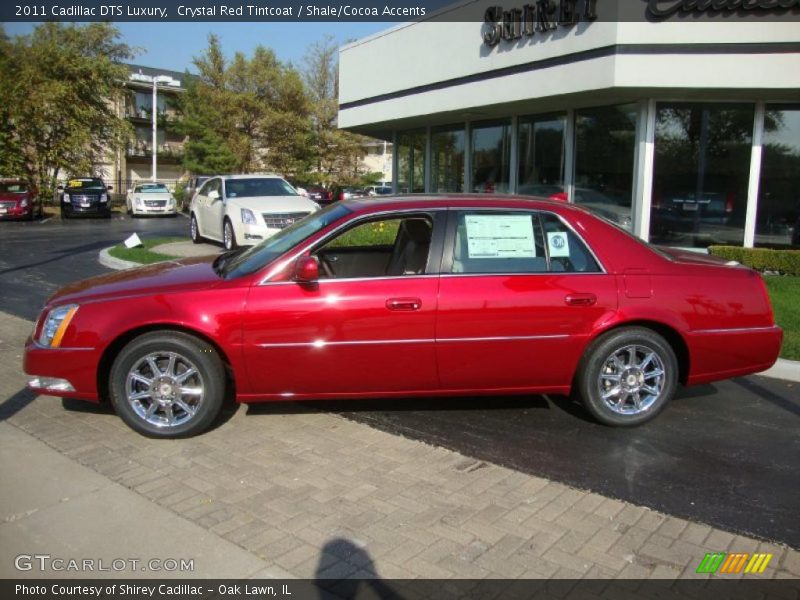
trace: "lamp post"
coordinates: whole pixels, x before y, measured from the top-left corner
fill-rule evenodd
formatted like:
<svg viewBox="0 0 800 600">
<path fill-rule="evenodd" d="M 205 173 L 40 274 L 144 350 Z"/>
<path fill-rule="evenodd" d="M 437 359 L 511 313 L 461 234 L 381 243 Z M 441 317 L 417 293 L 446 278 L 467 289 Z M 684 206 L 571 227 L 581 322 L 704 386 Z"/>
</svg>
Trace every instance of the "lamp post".
<svg viewBox="0 0 800 600">
<path fill-rule="evenodd" d="M 181 82 L 168 75 L 145 75 L 141 73 L 134 73 L 130 75 L 130 80 L 143 82 L 152 83 L 152 108 L 151 112 L 152 120 L 152 157 L 151 180 L 155 182 L 157 178 L 157 88 L 159 83 L 173 87 L 181 87 Z"/>
</svg>

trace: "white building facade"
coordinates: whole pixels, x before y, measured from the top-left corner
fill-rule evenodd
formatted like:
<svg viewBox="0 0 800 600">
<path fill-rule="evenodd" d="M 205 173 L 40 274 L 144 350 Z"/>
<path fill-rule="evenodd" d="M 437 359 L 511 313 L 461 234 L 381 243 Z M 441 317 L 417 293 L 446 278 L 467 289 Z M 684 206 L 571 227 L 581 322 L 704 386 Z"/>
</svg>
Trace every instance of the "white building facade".
<svg viewBox="0 0 800 600">
<path fill-rule="evenodd" d="M 669 245 L 700 248 L 713 244 L 786 247 L 798 244 L 800 221 L 800 23 L 794 18 L 687 14 L 681 18 L 615 22 L 578 14 L 573 24 L 540 23 L 530 7 L 510 5 L 469 22 L 423 21 L 405 24 L 343 47 L 340 52 L 340 127 L 393 142 L 393 184 L 397 192 L 477 192 L 533 194 L 583 204 L 647 240 Z M 625 0 L 605 0 L 605 9 Z M 390 73 L 390 77 L 374 78 L 375 72 Z"/>
</svg>

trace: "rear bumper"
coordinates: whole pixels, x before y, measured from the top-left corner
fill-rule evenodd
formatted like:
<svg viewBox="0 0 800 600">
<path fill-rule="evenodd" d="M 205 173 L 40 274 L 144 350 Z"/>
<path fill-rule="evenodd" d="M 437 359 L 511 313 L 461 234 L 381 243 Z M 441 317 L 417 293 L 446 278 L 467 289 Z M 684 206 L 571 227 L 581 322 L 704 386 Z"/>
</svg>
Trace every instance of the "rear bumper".
<svg viewBox="0 0 800 600">
<path fill-rule="evenodd" d="M 23 365 L 24 372 L 33 378 L 53 378 L 67 381 L 74 390 L 66 391 L 29 385 L 32 390 L 44 394 L 56 396 L 75 398 L 97 402 L 99 398 L 97 386 L 97 369 L 101 353 L 96 348 L 60 348 L 54 349 L 41 346 L 30 338 L 26 341 Z"/>
<path fill-rule="evenodd" d="M 783 330 L 777 326 L 705 330 L 696 330 L 686 336 L 690 357 L 690 369 L 688 385 L 703 383 L 761 372 L 773 366 L 778 359 L 783 337 Z"/>
</svg>

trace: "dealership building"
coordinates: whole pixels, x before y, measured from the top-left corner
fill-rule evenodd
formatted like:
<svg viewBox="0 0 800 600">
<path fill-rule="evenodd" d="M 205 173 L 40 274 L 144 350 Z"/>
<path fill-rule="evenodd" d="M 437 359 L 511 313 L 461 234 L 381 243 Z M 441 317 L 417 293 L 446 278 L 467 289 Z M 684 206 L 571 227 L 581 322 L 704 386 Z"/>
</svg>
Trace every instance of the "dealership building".
<svg viewBox="0 0 800 600">
<path fill-rule="evenodd" d="M 778 14 L 770 11 L 706 11 L 681 8 L 681 2 L 613 0 L 568 2 L 566 13 L 552 0 L 553 11 L 537 15 L 535 3 L 497 7 L 465 2 L 475 18 L 448 22 L 447 11 L 426 20 L 403 24 L 341 48 L 339 126 L 394 143 L 393 183 L 398 192 L 468 192 L 533 194 L 582 204 L 651 242 L 700 249 L 711 244 L 787 247 L 800 243 L 800 6 Z M 642 12 L 637 20 L 615 21 L 604 17 L 622 6 Z"/>
</svg>

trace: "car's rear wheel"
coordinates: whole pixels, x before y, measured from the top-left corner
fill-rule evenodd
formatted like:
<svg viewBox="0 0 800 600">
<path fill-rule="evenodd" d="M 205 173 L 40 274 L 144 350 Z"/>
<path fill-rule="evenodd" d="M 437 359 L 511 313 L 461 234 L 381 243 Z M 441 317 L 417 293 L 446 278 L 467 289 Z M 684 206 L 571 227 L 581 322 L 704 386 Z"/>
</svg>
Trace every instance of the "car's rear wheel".
<svg viewBox="0 0 800 600">
<path fill-rule="evenodd" d="M 160 438 L 174 438 L 191 436 L 202 432 L 212 423 L 221 409 L 225 392 L 225 372 L 223 364 L 215 349 L 193 336 L 180 332 L 142 334 L 126 345 L 115 359 L 110 373 L 110 396 L 117 413 L 127 425 L 143 435 Z"/>
<path fill-rule="evenodd" d="M 236 249 L 238 245 L 236 241 L 235 234 L 231 221 L 226 217 L 223 223 L 223 241 L 225 249 L 229 251 Z"/>
<path fill-rule="evenodd" d="M 592 343 L 581 362 L 576 379 L 576 393 L 586 408 L 598 421 L 611 426 L 632 426 L 641 424 L 655 417 L 664 407 L 674 394 L 678 380 L 678 363 L 673 349 L 663 337 L 650 329 L 639 327 L 630 327 L 609 332 Z"/>
<path fill-rule="evenodd" d="M 199 230 L 199 226 L 195 215 L 192 213 L 190 220 L 190 234 L 192 241 L 196 244 L 203 242 L 203 238 L 200 234 Z"/>
</svg>

